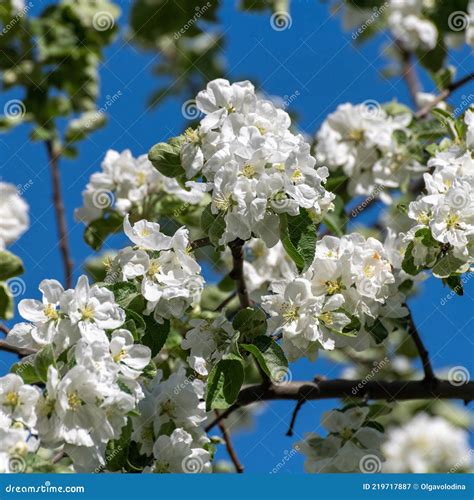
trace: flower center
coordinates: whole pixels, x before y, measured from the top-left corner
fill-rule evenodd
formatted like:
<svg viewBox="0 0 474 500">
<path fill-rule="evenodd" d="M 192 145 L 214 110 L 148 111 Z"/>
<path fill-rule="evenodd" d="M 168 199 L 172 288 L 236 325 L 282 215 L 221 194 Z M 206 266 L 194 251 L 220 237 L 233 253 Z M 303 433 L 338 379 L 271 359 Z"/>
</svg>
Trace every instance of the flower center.
<svg viewBox="0 0 474 500">
<path fill-rule="evenodd" d="M 219 194 L 215 196 L 214 200 L 214 204 L 216 208 L 220 211 L 225 211 L 229 210 L 232 206 L 233 205 L 232 194 L 230 193 L 228 194 Z"/>
<path fill-rule="evenodd" d="M 325 282 L 326 287 L 326 291 L 328 295 L 333 295 L 340 292 L 341 291 L 345 288 L 342 284 L 340 280 L 329 280 Z"/>
<path fill-rule="evenodd" d="M 349 139 L 358 143 L 362 141 L 364 137 L 364 132 L 363 130 L 355 129 L 356 130 L 351 130 L 349 133 Z"/>
<path fill-rule="evenodd" d="M 143 228 L 140 232 L 140 236 L 142 237 L 146 237 L 151 235 L 151 231 L 147 228 Z"/>
<path fill-rule="evenodd" d="M 6 404 L 10 406 L 15 407 L 18 405 L 19 401 L 19 396 L 18 392 L 12 391 L 11 391 L 6 394 Z"/>
<path fill-rule="evenodd" d="M 291 181 L 294 183 L 301 181 L 303 177 L 303 175 L 300 169 L 296 169 L 291 176 Z"/>
<path fill-rule="evenodd" d="M 325 311 L 327 312 L 323 312 L 319 317 L 321 321 L 328 325 L 332 325 L 333 323 L 333 316 L 331 312 L 329 311 Z"/>
<path fill-rule="evenodd" d="M 161 413 L 161 415 L 165 414 L 171 416 L 172 416 L 175 411 L 176 407 L 175 403 L 169 399 L 165 401 L 160 405 Z"/>
<path fill-rule="evenodd" d="M 51 304 L 47 304 L 44 309 L 43 312 L 46 317 L 50 320 L 54 320 L 53 321 L 58 319 L 58 315 L 57 311 L 53 305 Z"/>
<path fill-rule="evenodd" d="M 141 171 L 143 172 L 138 172 L 136 175 L 136 180 L 138 185 L 141 186 L 145 184 L 146 180 L 146 176 L 145 172 Z"/>
<path fill-rule="evenodd" d="M 298 319 L 299 313 L 300 308 L 299 307 L 295 305 L 287 304 L 283 313 L 282 316 L 285 320 L 285 321 L 290 322 L 295 321 Z"/>
<path fill-rule="evenodd" d="M 242 175 L 250 179 L 251 178 L 252 178 L 255 176 L 256 172 L 255 168 L 251 165 L 250 164 L 246 164 L 243 168 L 242 171 Z"/>
<path fill-rule="evenodd" d="M 459 228 L 459 223 L 460 219 L 459 215 L 455 214 L 450 214 L 445 220 L 447 228 L 450 229 L 455 229 Z"/>
<path fill-rule="evenodd" d="M 161 269 L 161 267 L 158 261 L 154 260 L 150 262 L 150 266 L 148 270 L 148 275 L 150 276 L 154 276 L 154 275 L 159 273 Z"/>
<path fill-rule="evenodd" d="M 416 218 L 417 222 L 418 222 L 421 224 L 427 225 L 429 223 L 430 219 L 430 218 L 427 212 L 425 211 L 421 211 Z"/>
<path fill-rule="evenodd" d="M 94 319 L 94 309 L 92 306 L 88 305 L 87 305 L 81 310 L 82 320 L 88 321 Z"/>
<path fill-rule="evenodd" d="M 74 391 L 68 394 L 68 403 L 70 410 L 75 411 L 84 403 L 82 401 L 79 397 L 76 391 Z"/>
<path fill-rule="evenodd" d="M 125 349 L 121 349 L 119 353 L 116 354 L 113 358 L 113 360 L 117 363 L 118 363 L 126 356 L 127 352 Z"/>
<path fill-rule="evenodd" d="M 193 143 L 198 143 L 200 139 L 199 140 L 199 135 L 197 131 L 191 128 L 188 128 L 184 133 L 185 138 L 190 142 Z"/>
</svg>

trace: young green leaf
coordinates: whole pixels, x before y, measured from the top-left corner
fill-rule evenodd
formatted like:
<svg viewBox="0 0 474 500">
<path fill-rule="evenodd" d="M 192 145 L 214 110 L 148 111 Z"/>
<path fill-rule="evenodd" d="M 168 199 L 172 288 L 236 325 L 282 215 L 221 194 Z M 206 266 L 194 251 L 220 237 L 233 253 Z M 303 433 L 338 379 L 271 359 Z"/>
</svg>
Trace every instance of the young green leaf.
<svg viewBox="0 0 474 500">
<path fill-rule="evenodd" d="M 242 359 L 234 355 L 229 355 L 224 359 L 220 360 L 214 367 L 209 374 L 206 396 L 206 407 L 207 411 L 215 409 L 226 409 L 235 402 L 237 398 L 244 380 L 244 369 Z"/>
</svg>

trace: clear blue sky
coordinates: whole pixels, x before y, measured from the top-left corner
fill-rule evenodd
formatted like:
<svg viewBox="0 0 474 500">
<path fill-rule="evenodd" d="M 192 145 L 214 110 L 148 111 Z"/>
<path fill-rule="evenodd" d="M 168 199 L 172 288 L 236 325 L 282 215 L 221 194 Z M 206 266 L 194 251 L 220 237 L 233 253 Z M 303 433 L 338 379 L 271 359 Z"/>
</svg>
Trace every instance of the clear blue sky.
<svg viewBox="0 0 474 500">
<path fill-rule="evenodd" d="M 395 98 L 409 104 L 409 98 L 403 81 L 398 78 L 387 80 L 380 75 L 387 62 L 381 54 L 381 46 L 388 41 L 384 34 L 359 48 L 354 46 L 350 34 L 342 31 L 340 18 L 330 16 L 328 6 L 315 0 L 296 0 L 292 2 L 292 27 L 279 33 L 271 29 L 268 14 L 243 14 L 234 10 L 235 1 L 226 1 L 220 13 L 227 39 L 225 55 L 232 80 L 257 79 L 268 94 L 284 97 L 295 95 L 290 108 L 298 114 L 300 129 L 312 135 L 327 114 L 341 103 L 373 99 L 382 102 Z M 129 147 L 135 155 L 146 153 L 154 143 L 180 133 L 187 124 L 181 114 L 181 99 L 171 99 L 155 111 L 146 110 L 146 101 L 158 83 L 150 71 L 157 57 L 142 53 L 119 38 L 107 51 L 106 61 L 101 68 L 101 93 L 99 107 L 106 102 L 108 96 L 121 91 L 122 95 L 110 109 L 108 126 L 81 143 L 79 158 L 73 161 L 62 160 L 63 189 L 77 278 L 81 273 L 81 265 L 92 252 L 82 240 L 83 226 L 73 221 L 73 210 L 81 204 L 81 192 L 92 173 L 98 170 L 105 151 L 110 148 L 121 150 Z M 44 144 L 28 142 L 29 127 L 23 126 L 8 134 L 0 135 L 1 180 L 18 185 L 32 184 L 24 195 L 31 207 L 31 229 L 10 249 L 24 259 L 26 291 L 24 297 L 38 297 L 37 285 L 44 277 L 62 279 L 62 268 L 57 245 L 56 228 L 51 198 L 51 186 Z M 435 369 L 461 364 L 474 373 L 473 354 L 473 311 L 474 282 L 467 283 L 464 298 L 455 297 L 442 307 L 440 301 L 448 292 L 437 280 L 431 279 L 423 285 L 423 293 L 411 301 L 415 320 L 430 352 Z M 302 433 L 317 430 L 321 412 L 336 405 L 336 401 L 307 403 L 300 413 L 294 439 L 285 436 L 293 404 L 274 402 L 258 420 L 254 430 L 237 436 L 235 440 L 237 450 L 248 472 L 268 473 L 281 459 Z M 310 379 L 317 375 L 336 377 L 341 369 L 321 359 L 314 363 L 302 362 L 292 367 L 293 379 Z M 462 76 L 472 67 L 472 57 L 467 49 L 451 53 L 452 60 Z M 281 472 L 303 472 L 303 458 L 299 455 L 292 458 Z M 0 374 L 6 373 L 15 357 L 0 352 Z M 8 99 L 21 97 L 21 93 L 0 94 L 0 110 Z M 121 23 L 124 32 L 130 2 L 122 1 L 123 12 Z M 106 248 L 117 248 L 124 240 L 120 236 L 107 241 Z M 36 1 L 32 10 L 35 15 L 45 4 L 54 2 Z M 474 91 L 472 87 L 458 93 L 453 102 Z M 425 90 L 433 90 L 424 77 Z"/>
</svg>

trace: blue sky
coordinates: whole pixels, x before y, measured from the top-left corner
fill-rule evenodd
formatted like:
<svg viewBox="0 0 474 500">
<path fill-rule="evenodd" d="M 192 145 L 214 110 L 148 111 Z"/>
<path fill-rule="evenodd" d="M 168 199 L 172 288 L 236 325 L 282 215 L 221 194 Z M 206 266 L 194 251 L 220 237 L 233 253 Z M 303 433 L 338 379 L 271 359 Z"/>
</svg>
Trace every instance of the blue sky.
<svg viewBox="0 0 474 500">
<path fill-rule="evenodd" d="M 225 56 L 232 80 L 256 79 L 266 93 L 291 100 L 290 109 L 298 114 L 300 129 L 312 135 L 328 113 L 344 102 L 361 102 L 368 99 L 384 102 L 395 98 L 404 103 L 410 102 L 404 82 L 400 78 L 386 79 L 380 74 L 387 63 L 380 49 L 388 40 L 384 34 L 361 46 L 355 47 L 350 34 L 342 31 L 340 18 L 330 16 L 328 6 L 314 0 L 292 1 L 292 27 L 279 33 L 271 28 L 268 14 L 245 14 L 235 11 L 233 1 L 224 2 L 220 15 L 227 38 Z M 99 169 L 101 160 L 107 149 L 131 149 L 134 155 L 145 154 L 153 144 L 181 132 L 187 125 L 181 113 L 182 99 L 171 99 L 156 110 L 146 110 L 147 99 L 157 87 L 157 79 L 150 73 L 157 56 L 140 52 L 119 38 L 107 51 L 105 62 L 101 67 L 101 106 L 119 90 L 122 96 L 109 108 L 109 125 L 81 143 L 79 157 L 73 161 L 63 160 L 61 166 L 63 185 L 76 277 L 81 274 L 81 265 L 92 252 L 82 240 L 84 227 L 73 220 L 73 209 L 81 205 L 81 193 L 91 174 Z M 51 199 L 51 186 L 44 144 L 28 142 L 29 127 L 23 125 L 12 132 L 0 136 L 1 179 L 19 186 L 31 184 L 24 194 L 31 208 L 31 229 L 10 249 L 24 259 L 26 292 L 23 297 L 38 297 L 37 285 L 44 277 L 62 279 L 62 268 L 57 243 L 56 227 Z M 442 306 L 442 300 L 448 293 L 437 280 L 431 279 L 423 284 L 422 293 L 411 301 L 415 320 L 429 350 L 435 369 L 460 364 L 473 372 L 473 306 L 474 282 L 467 283 L 464 298 L 454 297 Z M 336 401 L 307 403 L 300 412 L 294 439 L 285 436 L 293 403 L 274 402 L 257 421 L 253 431 L 240 434 L 235 440 L 237 450 L 248 472 L 268 473 L 285 455 L 300 435 L 318 428 L 320 412 L 336 405 Z M 336 377 L 341 369 L 321 359 L 314 363 L 303 361 L 292 368 L 293 380 L 311 379 L 316 375 Z M 472 68 L 472 57 L 467 49 L 453 52 L 449 57 L 462 75 Z M 302 472 L 303 457 L 294 456 L 281 472 Z M 0 374 L 6 373 L 15 357 L 0 353 Z M 121 21 L 122 34 L 125 34 L 129 1 L 122 1 L 123 13 Z M 0 110 L 8 99 L 22 97 L 16 92 L 0 95 Z M 106 247 L 117 248 L 124 240 L 119 236 L 108 240 Z M 466 87 L 452 98 L 454 104 L 474 89 Z M 49 2 L 35 2 L 32 12 L 36 12 Z M 425 90 L 433 90 L 426 75 L 422 75 Z"/>
</svg>

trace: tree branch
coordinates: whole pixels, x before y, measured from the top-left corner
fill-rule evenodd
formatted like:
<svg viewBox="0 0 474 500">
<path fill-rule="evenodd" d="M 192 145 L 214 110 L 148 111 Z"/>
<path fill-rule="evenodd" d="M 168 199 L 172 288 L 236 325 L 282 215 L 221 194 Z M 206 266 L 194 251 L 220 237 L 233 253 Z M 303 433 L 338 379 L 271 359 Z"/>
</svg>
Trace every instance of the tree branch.
<svg viewBox="0 0 474 500">
<path fill-rule="evenodd" d="M 5 325 L 4 324 L 0 324 L 0 330 L 3 334 L 8 335 L 9 332 L 9 328 Z"/>
<path fill-rule="evenodd" d="M 430 361 L 429 353 L 425 347 L 423 342 L 414 322 L 412 314 L 406 303 L 405 306 L 409 310 L 408 323 L 408 332 L 415 344 L 421 360 L 423 365 L 424 377 L 425 381 L 432 383 L 437 380 Z"/>
<path fill-rule="evenodd" d="M 195 250 L 203 247 L 208 246 L 211 244 L 209 239 L 208 237 L 204 237 L 191 242 L 190 245 L 192 250 Z"/>
<path fill-rule="evenodd" d="M 266 385 L 258 384 L 244 386 L 240 393 L 236 403 L 222 413 L 205 428 L 207 432 L 237 409 L 255 402 L 274 400 L 294 400 L 299 401 L 303 398 L 307 400 L 336 399 L 349 397 L 365 399 L 395 401 L 425 399 L 458 399 L 468 402 L 474 399 L 474 382 L 470 381 L 462 385 L 454 385 L 446 380 L 438 380 L 436 385 L 428 386 L 424 380 L 418 381 L 377 381 L 336 379 L 310 382 L 292 382 Z"/>
<path fill-rule="evenodd" d="M 301 408 L 306 401 L 306 399 L 300 399 L 296 404 L 294 409 L 292 415 L 289 427 L 287 432 L 286 435 L 290 437 L 293 436 L 294 427 L 296 422 L 297 417 Z"/>
<path fill-rule="evenodd" d="M 54 145 L 52 140 L 47 140 L 45 144 L 48 153 L 50 170 L 52 179 L 53 201 L 56 217 L 58 231 L 60 252 L 62 257 L 66 288 L 71 288 L 72 282 L 73 263 L 70 254 L 66 217 L 64 205 L 61 192 L 61 184 L 59 166 L 59 162 L 60 154 Z"/>
<path fill-rule="evenodd" d="M 236 453 L 229 433 L 224 423 L 220 420 L 217 424 L 222 434 L 226 447 L 228 453 L 236 469 L 237 473 L 244 473 L 244 468 L 239 459 Z M 216 409 L 215 413 L 218 420 L 220 418 L 220 414 Z"/>
<path fill-rule="evenodd" d="M 474 72 L 466 75 L 457 81 L 452 83 L 445 89 L 430 103 L 415 113 L 415 118 L 423 118 L 428 115 L 433 108 L 442 101 L 449 97 L 451 94 L 463 86 L 470 81 L 474 79 Z"/>
<path fill-rule="evenodd" d="M 31 349 L 25 348 L 21 348 L 14 346 L 10 344 L 5 341 L 0 341 L 0 351 L 3 351 L 15 354 L 20 357 L 24 357 L 36 353 L 36 351 Z"/>
<path fill-rule="evenodd" d="M 413 59 L 413 54 L 402 46 L 400 42 L 396 41 L 396 44 L 400 51 L 402 60 L 402 75 L 406 82 L 410 95 L 410 96 L 416 108 L 417 106 L 417 94 L 421 91 L 421 87 L 415 67 Z"/>
<path fill-rule="evenodd" d="M 241 307 L 242 308 L 250 307 L 250 302 L 247 291 L 244 275 L 243 264 L 244 264 L 243 253 L 243 249 L 244 241 L 240 239 L 237 239 L 230 243 L 229 244 L 233 259 L 233 268 L 229 275 L 236 283 L 237 291 Z"/>
</svg>

